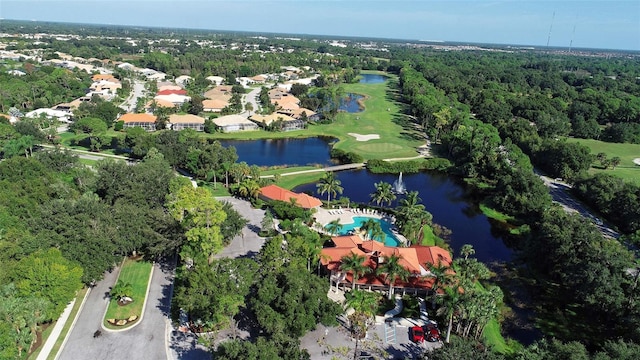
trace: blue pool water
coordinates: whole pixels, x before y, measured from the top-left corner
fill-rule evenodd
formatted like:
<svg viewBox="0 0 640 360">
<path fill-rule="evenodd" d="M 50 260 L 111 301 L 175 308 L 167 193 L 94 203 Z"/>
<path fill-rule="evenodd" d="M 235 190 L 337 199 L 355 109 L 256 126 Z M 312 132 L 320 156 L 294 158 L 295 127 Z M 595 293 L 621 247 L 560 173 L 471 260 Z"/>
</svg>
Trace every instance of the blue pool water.
<svg viewBox="0 0 640 360">
<path fill-rule="evenodd" d="M 386 235 L 384 241 L 385 245 L 395 247 L 399 246 L 400 242 L 393 234 L 391 230 L 391 224 L 386 221 L 373 218 L 381 224 L 382 229 Z M 360 217 L 354 217 L 354 222 L 347 224 L 343 224 L 340 235 L 347 235 L 356 228 L 360 228 L 364 222 L 370 219 L 370 217 Z M 374 240 L 382 241 L 382 239 L 378 238 L 374 238 Z"/>
</svg>

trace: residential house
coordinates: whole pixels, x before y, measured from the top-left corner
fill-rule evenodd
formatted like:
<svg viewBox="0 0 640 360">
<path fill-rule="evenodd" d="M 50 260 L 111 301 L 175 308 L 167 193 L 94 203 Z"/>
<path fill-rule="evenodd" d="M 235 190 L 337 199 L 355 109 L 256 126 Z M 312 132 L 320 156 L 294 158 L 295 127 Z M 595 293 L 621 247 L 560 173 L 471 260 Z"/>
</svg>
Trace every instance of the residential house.
<svg viewBox="0 0 640 360">
<path fill-rule="evenodd" d="M 295 109 L 281 109 L 277 110 L 277 113 L 287 115 L 297 120 L 301 120 L 303 117 L 303 113 L 305 114 L 308 121 L 316 121 L 320 119 L 320 115 L 312 110 L 305 108 L 299 107 Z"/>
<path fill-rule="evenodd" d="M 221 85 L 224 80 L 224 78 L 219 76 L 209 76 L 205 78 L 211 82 L 215 85 Z"/>
<path fill-rule="evenodd" d="M 206 99 L 202 101 L 203 107 L 203 111 L 208 112 L 221 112 L 222 110 L 223 109 L 229 105 L 229 102 L 225 100 L 221 99 Z"/>
<path fill-rule="evenodd" d="M 186 102 L 191 100 L 190 96 L 175 94 L 169 94 L 167 95 L 157 95 L 153 98 L 156 100 L 161 100 L 169 102 L 179 106 Z"/>
<path fill-rule="evenodd" d="M 55 119 L 62 122 L 70 122 L 72 116 L 69 112 L 60 110 L 56 110 L 49 108 L 41 108 L 34 110 L 27 113 L 25 115 L 26 118 L 38 118 L 43 116 L 49 119 Z"/>
<path fill-rule="evenodd" d="M 180 89 L 167 89 L 159 90 L 156 95 L 169 95 L 174 94 L 186 96 L 187 95 L 187 91 L 183 89 L 179 88 Z"/>
<path fill-rule="evenodd" d="M 258 126 L 253 122 L 239 115 L 228 115 L 213 119 L 214 124 L 220 129 L 224 132 L 249 131 L 247 130 L 257 130 Z"/>
<path fill-rule="evenodd" d="M 127 113 L 123 115 L 117 120 L 125 122 L 123 128 L 136 127 L 141 127 L 148 131 L 154 131 L 156 128 L 156 123 L 157 117 L 151 114 L 141 113 L 142 114 Z"/>
<path fill-rule="evenodd" d="M 177 131 L 185 129 L 192 129 L 196 131 L 204 131 L 204 127 L 205 119 L 201 117 L 195 115 L 187 114 L 181 115 L 175 114 L 169 115 L 169 123 L 172 129 Z"/>
<path fill-rule="evenodd" d="M 322 201 L 316 198 L 303 193 L 296 193 L 280 187 L 276 185 L 269 185 L 260 189 L 260 198 L 264 200 L 268 200 L 290 202 L 294 201 L 294 205 L 307 209 L 319 208 L 322 204 Z"/>
<path fill-rule="evenodd" d="M 265 128 L 272 126 L 279 126 L 279 130 L 284 131 L 290 131 L 295 130 L 304 129 L 306 123 L 303 121 L 294 118 L 285 114 L 277 113 L 271 113 L 273 114 L 265 115 L 255 114 L 249 117 L 250 120 L 255 122 L 259 125 Z"/>
</svg>

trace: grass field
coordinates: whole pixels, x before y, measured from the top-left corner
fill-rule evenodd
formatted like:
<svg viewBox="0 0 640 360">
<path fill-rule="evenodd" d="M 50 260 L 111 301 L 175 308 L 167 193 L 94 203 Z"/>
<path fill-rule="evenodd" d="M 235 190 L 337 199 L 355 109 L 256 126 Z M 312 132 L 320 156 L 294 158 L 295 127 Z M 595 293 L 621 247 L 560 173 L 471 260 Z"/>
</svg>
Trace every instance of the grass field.
<svg viewBox="0 0 640 360">
<path fill-rule="evenodd" d="M 128 305 L 124 306 L 118 306 L 116 299 L 111 299 L 106 313 L 103 322 L 107 328 L 118 329 L 123 327 L 115 327 L 108 323 L 105 319 L 126 319 L 133 315 L 137 315 L 139 319 L 142 314 L 143 306 L 146 300 L 147 288 L 151 274 L 152 264 L 148 262 L 140 260 L 139 261 L 133 260 L 127 258 L 123 264 L 117 281 L 122 281 L 131 284 L 132 288 L 132 294 L 131 298 L 135 301 Z"/>
<path fill-rule="evenodd" d="M 627 181 L 640 185 L 640 166 L 634 164 L 632 159 L 640 158 L 640 144 L 634 144 L 612 143 L 589 139 L 568 139 L 568 141 L 580 143 L 590 148 L 591 152 L 594 156 L 601 152 L 606 154 L 608 159 L 618 156 L 621 160 L 620 165 L 613 169 L 601 169 L 600 165 L 597 161 L 593 163 L 589 173 L 594 174 L 603 172 L 609 174 L 617 176 Z"/>
</svg>

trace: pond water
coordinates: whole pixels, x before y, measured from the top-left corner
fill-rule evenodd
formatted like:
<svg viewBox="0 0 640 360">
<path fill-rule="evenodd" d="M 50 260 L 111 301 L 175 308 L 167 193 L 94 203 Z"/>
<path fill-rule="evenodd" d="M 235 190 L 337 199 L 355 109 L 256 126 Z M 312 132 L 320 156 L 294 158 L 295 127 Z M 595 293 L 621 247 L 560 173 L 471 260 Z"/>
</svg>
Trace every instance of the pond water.
<svg viewBox="0 0 640 360">
<path fill-rule="evenodd" d="M 477 209 L 466 195 L 462 186 L 457 184 L 446 176 L 427 173 L 404 175 L 403 180 L 408 191 L 418 191 L 426 210 L 433 214 L 433 222 L 446 227 L 452 231 L 449 243 L 454 251 L 454 257 L 458 255 L 463 244 L 472 244 L 476 252 L 475 257 L 489 266 L 493 262 L 504 262 L 512 260 L 513 252 L 505 244 L 500 237 L 492 232 L 492 227 L 488 218 Z M 392 184 L 398 177 L 397 175 L 381 174 L 374 174 L 364 170 L 335 172 L 344 190 L 342 196 L 347 197 L 352 201 L 363 203 L 370 203 L 370 194 L 375 191 L 374 183 L 382 181 Z M 293 191 L 310 193 L 317 196 L 315 184 L 306 184 L 297 187 Z M 396 206 L 398 201 L 404 195 L 399 195 L 392 207 Z"/>
<path fill-rule="evenodd" d="M 244 161 L 250 165 L 266 166 L 287 165 L 291 166 L 296 165 L 307 165 L 311 164 L 332 165 L 330 155 L 330 143 L 336 140 L 335 138 L 327 137 L 311 137 L 313 138 L 293 139 L 266 139 L 245 141 L 239 140 L 219 140 L 224 147 L 231 146 L 235 147 L 239 158 L 238 162 Z"/>
<path fill-rule="evenodd" d="M 357 94 L 349 93 L 344 97 L 340 101 L 339 111 L 344 111 L 349 113 L 353 113 L 362 112 L 363 110 L 359 104 L 359 100 L 364 98 L 364 96 Z"/>
<path fill-rule="evenodd" d="M 384 83 L 387 79 L 387 77 L 383 75 L 375 74 L 360 74 L 361 77 L 359 83 L 368 84 L 373 84 Z"/>
</svg>

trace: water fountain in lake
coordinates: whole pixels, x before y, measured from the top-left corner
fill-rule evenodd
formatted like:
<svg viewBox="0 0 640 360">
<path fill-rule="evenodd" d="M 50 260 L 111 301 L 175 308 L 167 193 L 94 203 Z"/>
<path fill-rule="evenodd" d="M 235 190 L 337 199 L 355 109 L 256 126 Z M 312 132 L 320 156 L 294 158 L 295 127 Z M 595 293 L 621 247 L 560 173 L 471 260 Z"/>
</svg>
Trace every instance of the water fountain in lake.
<svg viewBox="0 0 640 360">
<path fill-rule="evenodd" d="M 403 194 L 406 192 L 406 188 L 404 183 L 402 179 L 402 172 L 400 172 L 399 177 L 393 184 L 393 189 L 396 194 Z"/>
</svg>

